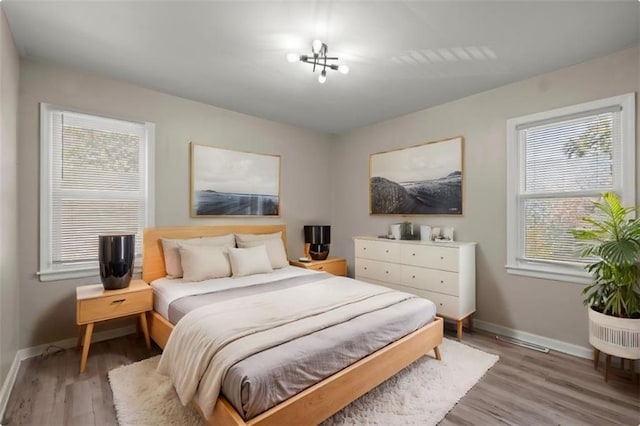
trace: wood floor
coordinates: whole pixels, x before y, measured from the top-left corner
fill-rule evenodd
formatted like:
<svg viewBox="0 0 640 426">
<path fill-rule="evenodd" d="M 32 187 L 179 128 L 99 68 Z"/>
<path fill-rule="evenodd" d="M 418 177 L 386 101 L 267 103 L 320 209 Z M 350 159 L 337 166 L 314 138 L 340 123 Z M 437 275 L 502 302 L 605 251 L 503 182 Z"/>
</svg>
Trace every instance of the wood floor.
<svg viewBox="0 0 640 426">
<path fill-rule="evenodd" d="M 596 372 L 591 361 L 553 352 L 545 354 L 497 341 L 493 335 L 477 332 L 465 333 L 463 342 L 499 355 L 500 360 L 442 421 L 442 425 L 640 425 L 640 387 L 632 385 L 629 380 L 621 377 L 613 377 L 605 384 L 602 364 Z M 160 350 L 155 346 L 148 352 L 143 341 L 133 335 L 108 341 L 92 344 L 86 372 L 80 376 L 78 372 L 80 352 L 72 349 L 58 352 L 53 349 L 49 355 L 30 359 L 22 363 L 4 418 L 0 423 L 4 426 L 23 425 L 116 425 L 116 420 L 107 373 L 110 369 L 158 354 Z M 448 337 L 455 338 L 455 327 L 446 331 Z"/>
</svg>

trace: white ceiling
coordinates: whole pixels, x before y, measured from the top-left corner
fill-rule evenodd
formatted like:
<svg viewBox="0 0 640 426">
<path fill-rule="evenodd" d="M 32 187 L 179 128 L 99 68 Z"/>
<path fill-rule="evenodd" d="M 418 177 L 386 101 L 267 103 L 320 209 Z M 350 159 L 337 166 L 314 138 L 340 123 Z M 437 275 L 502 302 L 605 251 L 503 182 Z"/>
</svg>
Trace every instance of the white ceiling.
<svg viewBox="0 0 640 426">
<path fill-rule="evenodd" d="M 329 133 L 339 133 L 382 120 L 409 113 L 583 61 L 624 48 L 640 41 L 640 4 L 637 0 L 619 1 L 396 1 L 254 1 L 57 1 L 5 0 L 2 5 L 21 55 L 43 59 L 232 110 Z M 348 76 L 330 70 L 326 84 L 320 85 L 308 64 L 286 62 L 287 52 L 308 53 L 315 37 L 327 43 L 330 56 L 337 56 L 352 69 Z"/>
</svg>

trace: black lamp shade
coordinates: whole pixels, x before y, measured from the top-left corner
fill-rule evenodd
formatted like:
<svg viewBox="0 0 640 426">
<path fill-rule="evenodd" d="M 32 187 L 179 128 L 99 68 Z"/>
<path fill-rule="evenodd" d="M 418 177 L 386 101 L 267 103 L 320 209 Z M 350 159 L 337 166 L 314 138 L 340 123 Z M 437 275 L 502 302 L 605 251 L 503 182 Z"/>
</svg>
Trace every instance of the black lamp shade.
<svg viewBox="0 0 640 426">
<path fill-rule="evenodd" d="M 309 249 L 309 254 L 313 260 L 324 260 L 328 257 L 330 240 L 331 227 L 327 225 L 304 225 L 305 243 L 310 244 Z"/>
<path fill-rule="evenodd" d="M 314 244 L 330 244 L 331 228 L 329 225 L 305 225 L 304 228 L 305 239 L 305 243 Z"/>
<path fill-rule="evenodd" d="M 135 235 L 130 234 L 126 235 L 99 235 L 99 252 L 100 276 L 105 290 L 111 290 L 124 288 L 128 287 L 132 278 L 135 249 Z"/>
</svg>

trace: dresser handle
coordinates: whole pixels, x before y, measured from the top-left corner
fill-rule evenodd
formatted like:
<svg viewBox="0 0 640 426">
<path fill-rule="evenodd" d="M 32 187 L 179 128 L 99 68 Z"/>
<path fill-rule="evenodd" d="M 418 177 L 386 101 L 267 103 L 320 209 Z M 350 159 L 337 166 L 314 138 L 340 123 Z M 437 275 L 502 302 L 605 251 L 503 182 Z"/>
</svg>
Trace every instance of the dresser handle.
<svg viewBox="0 0 640 426">
<path fill-rule="evenodd" d="M 364 267 L 364 270 L 367 270 L 367 267 Z"/>
<path fill-rule="evenodd" d="M 415 253 L 411 253 L 413 254 L 411 255 L 415 257 L 416 254 Z"/>
<path fill-rule="evenodd" d="M 444 281 L 443 280 L 439 281 L 442 283 L 440 284 L 444 284 Z"/>
<path fill-rule="evenodd" d="M 441 256 L 440 259 L 443 260 L 445 258 Z"/>
<path fill-rule="evenodd" d="M 321 266 L 317 269 L 319 270 L 323 270 L 324 268 L 325 267 Z"/>
<path fill-rule="evenodd" d="M 387 250 L 385 250 L 386 253 L 390 253 L 389 252 L 388 248 Z"/>
<path fill-rule="evenodd" d="M 416 278 L 414 274 L 412 277 L 414 280 Z"/>
<path fill-rule="evenodd" d="M 115 304 L 124 302 L 125 301 L 127 300 L 125 299 L 117 299 L 119 300 L 115 300 L 111 302 L 111 304 Z"/>
<path fill-rule="evenodd" d="M 364 247 L 363 250 L 366 251 L 366 247 Z"/>
<path fill-rule="evenodd" d="M 390 273 L 388 272 L 390 271 L 385 271 L 386 274 Z"/>
</svg>

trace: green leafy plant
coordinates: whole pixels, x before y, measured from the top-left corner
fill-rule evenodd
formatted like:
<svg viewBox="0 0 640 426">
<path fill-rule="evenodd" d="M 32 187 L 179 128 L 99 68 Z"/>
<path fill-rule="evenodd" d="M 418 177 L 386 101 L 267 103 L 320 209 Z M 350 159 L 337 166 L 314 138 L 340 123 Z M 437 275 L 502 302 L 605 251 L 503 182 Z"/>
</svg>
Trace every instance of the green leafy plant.
<svg viewBox="0 0 640 426">
<path fill-rule="evenodd" d="M 607 315 L 626 318 L 640 317 L 640 285 L 638 284 L 639 270 L 638 260 L 640 252 L 640 218 L 628 219 L 628 216 L 637 211 L 639 207 L 623 207 L 614 193 L 604 193 L 601 200 L 594 203 L 594 207 L 602 214 L 600 218 L 587 217 L 581 219 L 589 225 L 589 229 L 576 229 L 571 231 L 576 239 L 585 243 L 586 247 L 581 252 L 581 256 L 596 259 L 593 263 L 589 263 L 586 268 L 593 276 L 594 282 L 583 289 L 584 303 Z"/>
</svg>

